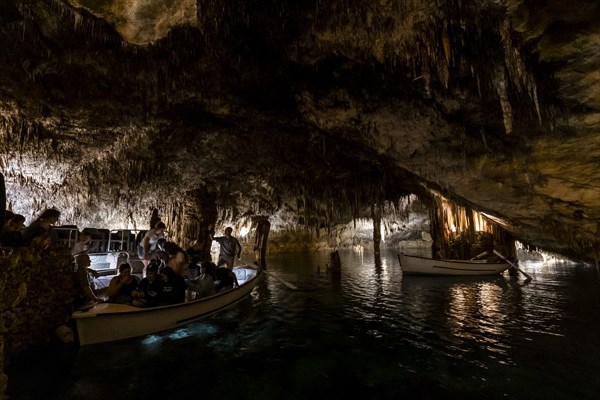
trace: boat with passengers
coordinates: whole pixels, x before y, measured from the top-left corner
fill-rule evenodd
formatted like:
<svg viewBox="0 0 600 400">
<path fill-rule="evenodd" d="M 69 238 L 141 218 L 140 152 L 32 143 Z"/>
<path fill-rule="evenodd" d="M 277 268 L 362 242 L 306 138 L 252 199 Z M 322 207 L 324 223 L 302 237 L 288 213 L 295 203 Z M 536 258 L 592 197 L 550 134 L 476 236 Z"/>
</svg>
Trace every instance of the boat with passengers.
<svg viewBox="0 0 600 400">
<path fill-rule="evenodd" d="M 257 284 L 261 275 L 261 269 L 253 265 L 233 267 L 239 286 L 210 296 L 175 304 L 153 307 L 141 308 L 130 305 L 110 303 L 92 303 L 76 311 L 72 314 L 79 345 L 83 346 L 99 343 L 116 341 L 145 335 L 176 328 L 207 317 L 234 305 L 248 296 Z M 137 255 L 137 243 L 145 231 L 94 229 L 86 228 L 86 232 L 91 232 L 92 236 L 91 252 L 88 253 L 91 261 L 90 267 L 99 274 L 94 283 L 101 293 L 109 285 L 110 281 L 118 272 L 119 264 L 126 262 L 132 266 L 132 274 L 142 278 L 144 265 Z M 64 226 L 53 229 L 54 239 L 59 245 L 71 247 L 77 241 L 79 232 L 76 226 Z"/>
<path fill-rule="evenodd" d="M 99 303 L 90 308 L 73 312 L 72 317 L 75 322 L 78 340 L 81 346 L 125 339 L 154 333 L 179 327 L 212 315 L 236 304 L 250 294 L 256 285 L 261 275 L 261 270 L 253 266 L 242 266 L 232 268 L 238 281 L 239 287 L 231 289 L 206 297 L 181 303 L 162 306 L 145 308 L 140 308 L 129 305 L 106 303 Z"/>
</svg>

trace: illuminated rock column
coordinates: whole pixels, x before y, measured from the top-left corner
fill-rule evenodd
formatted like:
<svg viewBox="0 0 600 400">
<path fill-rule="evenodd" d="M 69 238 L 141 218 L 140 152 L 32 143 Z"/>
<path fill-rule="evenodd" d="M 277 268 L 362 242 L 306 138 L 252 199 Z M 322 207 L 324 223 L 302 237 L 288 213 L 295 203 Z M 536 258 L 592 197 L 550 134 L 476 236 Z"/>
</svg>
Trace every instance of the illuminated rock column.
<svg viewBox="0 0 600 400">
<path fill-rule="evenodd" d="M 261 268 L 267 269 L 266 258 L 266 254 L 267 244 L 270 228 L 270 223 L 267 218 L 262 218 L 257 221 L 257 224 L 255 238 L 255 243 L 254 248 L 256 261 Z"/>
<path fill-rule="evenodd" d="M 371 204 L 371 213 L 373 221 L 373 237 L 374 255 L 376 260 L 380 259 L 380 255 L 381 233 L 381 223 L 382 211 L 381 207 L 377 204 Z"/>
<path fill-rule="evenodd" d="M 168 225 L 172 232 L 172 237 L 181 247 L 186 248 L 194 242 L 197 244 L 197 250 L 201 252 L 201 260 L 207 260 L 210 253 L 214 225 L 217 219 L 217 208 L 215 200 L 215 195 L 203 189 L 198 189 L 186 192 L 185 196 L 177 215 L 172 216 L 172 225 Z"/>
</svg>

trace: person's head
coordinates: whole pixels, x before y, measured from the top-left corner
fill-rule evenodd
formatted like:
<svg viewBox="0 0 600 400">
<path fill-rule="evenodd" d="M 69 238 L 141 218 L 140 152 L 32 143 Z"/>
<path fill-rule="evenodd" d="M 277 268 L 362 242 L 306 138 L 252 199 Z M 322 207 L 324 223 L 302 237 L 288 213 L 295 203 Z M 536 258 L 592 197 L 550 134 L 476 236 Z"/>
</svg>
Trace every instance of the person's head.
<svg viewBox="0 0 600 400">
<path fill-rule="evenodd" d="M 232 232 L 232 228 L 231 227 L 227 227 L 225 230 L 225 236 L 231 236 Z"/>
<path fill-rule="evenodd" d="M 5 226 L 10 230 L 20 230 L 24 227 L 25 217 L 19 214 L 12 214 L 11 212 L 12 215 L 10 219 L 9 219 L 5 222 Z"/>
<path fill-rule="evenodd" d="M 22 215 L 18 214 L 14 214 L 11 220 L 11 222 L 14 227 L 21 228 L 24 226 L 25 221 L 25 217 Z"/>
<path fill-rule="evenodd" d="M 164 234 L 165 228 L 166 230 L 166 225 L 162 222 L 158 222 L 155 226 L 155 230 L 156 234 Z"/>
<path fill-rule="evenodd" d="M 128 263 L 121 263 L 119 266 L 118 271 L 119 269 L 119 275 L 131 275 L 131 265 Z"/>
<path fill-rule="evenodd" d="M 205 261 L 204 263 L 203 261 L 200 267 L 201 269 L 201 273 L 208 274 L 213 274 L 216 267 L 216 265 L 212 262 L 208 261 Z"/>
<path fill-rule="evenodd" d="M 155 260 L 151 260 L 155 262 L 150 262 L 146 268 L 146 276 L 150 281 L 154 280 L 157 274 L 158 270 L 158 265 Z"/>
<path fill-rule="evenodd" d="M 161 277 L 164 282 L 167 283 L 172 281 L 176 274 L 174 270 L 170 267 L 166 267 L 161 270 Z"/>
<path fill-rule="evenodd" d="M 38 217 L 38 221 L 41 221 L 46 223 L 50 225 L 54 225 L 58 220 L 60 217 L 60 211 L 52 208 L 51 209 L 47 209 Z"/>
<path fill-rule="evenodd" d="M 163 246 L 164 251 L 170 256 L 172 256 L 178 253 L 179 251 L 183 251 L 176 243 L 172 242 L 166 241 Z"/>
<path fill-rule="evenodd" d="M 92 239 L 92 236 L 90 232 L 85 230 L 83 230 L 79 236 L 79 242 L 84 243 L 90 243 Z"/>
<path fill-rule="evenodd" d="M 82 268 L 86 268 L 90 266 L 91 264 L 91 260 L 88 254 L 80 254 L 75 257 L 75 261 L 78 267 Z"/>
</svg>

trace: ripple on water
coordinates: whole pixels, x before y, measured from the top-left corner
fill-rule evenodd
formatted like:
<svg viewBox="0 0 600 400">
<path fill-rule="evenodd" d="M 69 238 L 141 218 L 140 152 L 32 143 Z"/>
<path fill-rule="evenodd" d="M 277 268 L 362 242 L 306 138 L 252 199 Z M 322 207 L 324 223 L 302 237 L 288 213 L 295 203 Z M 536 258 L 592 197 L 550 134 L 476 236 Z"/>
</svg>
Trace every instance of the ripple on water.
<svg viewBox="0 0 600 400">
<path fill-rule="evenodd" d="M 594 269 L 566 264 L 545 265 L 532 263 L 520 265 L 535 278 L 526 285 L 521 277 L 441 278 L 403 276 L 394 253 L 385 254 L 380 265 L 376 265 L 370 255 L 340 252 L 343 267 L 341 277 L 317 271 L 316 266 L 328 263 L 328 253 L 276 255 L 269 260 L 270 270 L 302 290 L 293 290 L 272 277 L 265 277 L 250 297 L 232 309 L 181 329 L 117 343 L 102 345 L 81 350 L 74 364 L 66 366 L 61 379 L 47 380 L 48 368 L 37 370 L 33 361 L 12 374 L 11 398 L 36 399 L 43 393 L 27 383 L 33 380 L 45 386 L 44 398 L 75 398 L 84 400 L 106 398 L 137 398 L 141 394 L 148 398 L 184 397 L 198 395 L 191 388 L 204 387 L 206 398 L 239 399 L 241 394 L 252 393 L 251 398 L 303 399 L 308 398 L 346 398 L 348 392 L 363 398 L 479 398 L 578 399 L 595 398 L 600 385 L 594 374 L 600 367 L 600 350 L 596 340 L 600 335 L 600 286 Z"/>
</svg>

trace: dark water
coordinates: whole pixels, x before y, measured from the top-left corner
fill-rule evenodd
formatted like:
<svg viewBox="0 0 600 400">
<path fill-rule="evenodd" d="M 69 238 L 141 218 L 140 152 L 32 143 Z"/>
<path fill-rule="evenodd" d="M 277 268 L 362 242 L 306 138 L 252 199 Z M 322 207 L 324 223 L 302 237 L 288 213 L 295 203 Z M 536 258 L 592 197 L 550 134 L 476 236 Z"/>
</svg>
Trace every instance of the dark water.
<svg viewBox="0 0 600 400">
<path fill-rule="evenodd" d="M 185 328 L 143 338 L 79 349 L 56 345 L 20 356 L 9 368 L 9 393 L 12 399 L 76 399 L 95 400 L 118 399 L 396 399 L 600 399 L 600 281 L 595 268 L 567 263 L 520 264 L 534 279 L 526 285 L 522 277 L 462 278 L 402 277 L 395 254 L 384 254 L 381 265 L 375 266 L 372 254 L 342 253 L 343 274 L 338 278 L 325 273 L 326 253 L 274 255 L 269 258 L 271 272 L 278 278 L 267 277 L 244 303 L 217 316 Z M 293 284 L 301 290 L 291 290 L 279 280 Z M 323 267 L 318 275 L 316 265 Z"/>
</svg>

